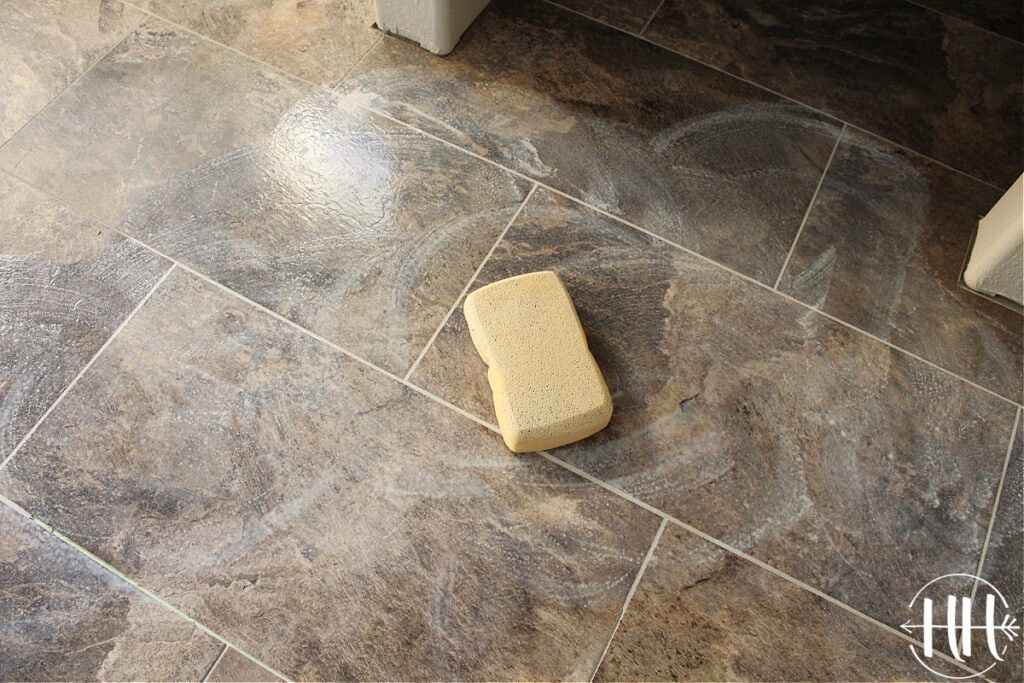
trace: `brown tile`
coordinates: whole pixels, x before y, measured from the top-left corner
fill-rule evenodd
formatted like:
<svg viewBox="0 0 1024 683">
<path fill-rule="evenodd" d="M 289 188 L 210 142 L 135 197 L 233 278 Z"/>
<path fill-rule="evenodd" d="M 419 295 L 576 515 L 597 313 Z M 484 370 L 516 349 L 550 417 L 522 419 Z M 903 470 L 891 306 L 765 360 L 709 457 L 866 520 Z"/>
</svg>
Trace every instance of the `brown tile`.
<svg viewBox="0 0 1024 683">
<path fill-rule="evenodd" d="M 375 114 L 340 104 L 328 95 L 312 94 L 293 104 L 270 135 L 232 153 L 220 155 L 176 176 L 141 202 L 120 226 L 123 231 L 384 368 L 402 376 L 420 352 L 529 191 L 526 181 Z"/>
<path fill-rule="evenodd" d="M 212 683 L 220 683 L 275 682 L 281 679 L 263 667 L 241 654 L 233 648 L 229 648 L 223 657 L 219 660 L 205 680 Z"/>
<path fill-rule="evenodd" d="M 35 189 L 0 172 L 0 310 L 0 459 L 1 463 L 170 266 L 170 263 L 149 251 L 106 230 Z"/>
<path fill-rule="evenodd" d="M 140 6 L 161 16 L 311 82 L 332 88 L 358 61 L 382 34 L 373 27 L 375 18 L 372 0 L 273 0 L 257 3 L 234 0 L 216 3 L 203 2 L 199 0 L 142 0 Z"/>
<path fill-rule="evenodd" d="M 1003 604 L 999 604 L 1001 615 L 1009 614 L 1016 618 L 1017 626 L 1024 628 L 1024 501 L 1024 419 L 1016 431 L 1005 478 L 981 576 L 995 586 L 1008 602 L 1008 610 L 1003 611 Z M 1008 646 L 1005 652 L 1001 653 L 1002 662 L 993 661 L 986 645 L 979 645 L 975 651 L 975 657 L 981 657 L 979 669 L 995 664 L 986 674 L 994 680 L 1005 681 L 1024 681 L 1024 635 L 1019 630 L 1017 636 L 1009 643 L 1000 632 L 997 642 L 999 647 Z M 987 593 L 981 584 L 975 599 L 976 624 L 984 624 L 984 617 L 981 606 Z"/>
<path fill-rule="evenodd" d="M 553 268 L 566 282 L 613 397 L 615 412 L 608 429 L 578 444 L 555 450 L 555 455 L 605 481 L 893 626 L 906 621 L 902 607 L 926 581 L 949 572 L 973 573 L 977 567 L 1015 407 L 784 298 L 566 200 L 538 192 L 481 271 L 481 283 L 524 272 Z M 461 312 L 456 313 L 410 379 L 445 399 L 493 422 L 485 368 L 461 329 Z"/>
<path fill-rule="evenodd" d="M 0 144 L 7 140 L 140 22 L 145 14 L 114 0 L 35 0 L 31 2 L 6 2 L 0 5 L 0 73 L 4 74 L 0 88 Z"/>
<path fill-rule="evenodd" d="M 626 31 L 637 34 L 642 30 L 660 4 L 661 0 L 555 0 L 556 4 Z"/>
<path fill-rule="evenodd" d="M 456 50 L 443 60 L 395 38 L 381 41 L 338 88 L 346 97 L 363 102 L 663 236 L 765 282 L 775 282 L 839 132 L 832 121 L 641 40 L 553 6 L 537 2 L 493 2 L 466 33 Z"/>
<path fill-rule="evenodd" d="M 1019 314 L 961 287 L 960 274 L 979 220 L 1000 197 L 1000 191 L 869 136 L 846 131 L 780 283 L 780 289 L 824 311 L 1013 400 L 1021 402 L 1024 322 Z"/>
<path fill-rule="evenodd" d="M 659 522 L 655 516 L 537 457 L 510 455 L 493 433 L 180 270 L 173 273 L 0 475 L 1 492 L 276 670 L 300 679 L 548 679 L 590 676 Z"/>
<path fill-rule="evenodd" d="M 914 0 L 915 4 L 927 7 L 936 11 L 945 13 L 1020 42 L 1024 42 L 1024 4 L 1017 2 L 1006 2 L 1002 0 Z"/>
<path fill-rule="evenodd" d="M 905 2 L 882 0 L 816 0 L 798 3 L 774 0 L 668 0 L 644 34 L 655 42 L 833 114 L 856 125 L 1002 187 L 1009 187 L 1024 167 L 1024 81 L 1024 45 Z"/>
<path fill-rule="evenodd" d="M 221 647 L 219 642 L 64 543 L 0 503 L 0 679 L 8 681 L 199 680 L 216 659 Z"/>
<path fill-rule="evenodd" d="M 658 681 L 679 680 L 710 681 L 858 681 L 925 680 L 931 677 L 913 658 L 907 641 L 767 571 L 685 531 L 671 523 L 664 532 L 596 676 L 597 681 Z M 963 671 L 952 669 L 949 673 L 963 675 Z"/>
<path fill-rule="evenodd" d="M 150 191 L 206 159 L 243 147 L 272 132 L 284 111 L 312 87 L 152 17 L 118 45 L 65 93 L 0 149 L 0 167 L 65 200 L 72 207 L 110 226 L 116 223 Z"/>
</svg>

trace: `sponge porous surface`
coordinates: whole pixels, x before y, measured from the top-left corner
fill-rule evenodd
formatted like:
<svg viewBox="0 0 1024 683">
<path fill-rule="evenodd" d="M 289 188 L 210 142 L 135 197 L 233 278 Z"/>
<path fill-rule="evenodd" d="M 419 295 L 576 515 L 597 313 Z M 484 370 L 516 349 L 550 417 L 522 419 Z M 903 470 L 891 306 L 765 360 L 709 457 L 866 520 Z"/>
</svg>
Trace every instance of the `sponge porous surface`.
<svg viewBox="0 0 1024 683">
<path fill-rule="evenodd" d="M 499 427 L 506 444 L 514 453 L 549 449 L 576 441 L 603 429 L 610 420 L 612 412 L 611 398 L 599 368 L 589 349 L 580 321 L 565 286 L 553 271 L 540 271 L 502 280 L 475 291 L 466 298 L 464 312 L 474 345 L 486 364 Z"/>
</svg>

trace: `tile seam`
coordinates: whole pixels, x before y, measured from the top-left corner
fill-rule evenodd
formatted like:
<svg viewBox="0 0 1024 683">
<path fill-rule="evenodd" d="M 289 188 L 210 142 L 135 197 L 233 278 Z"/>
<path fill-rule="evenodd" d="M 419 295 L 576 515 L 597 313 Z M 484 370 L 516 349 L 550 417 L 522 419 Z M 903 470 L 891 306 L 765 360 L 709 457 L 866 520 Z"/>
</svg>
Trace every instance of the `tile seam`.
<svg viewBox="0 0 1024 683">
<path fill-rule="evenodd" d="M 355 71 L 358 67 L 383 39 L 386 34 L 378 29 L 377 29 L 380 33 L 373 43 L 355 62 L 352 66 L 348 68 L 342 76 L 329 89 L 332 95 L 336 89 L 349 75 Z"/>
<path fill-rule="evenodd" d="M 544 451 L 539 451 L 539 455 L 603 489 L 640 507 L 719 547 L 800 588 L 890 633 L 911 644 L 921 645 L 920 641 L 915 640 L 908 635 L 889 625 L 824 592 L 748 553 L 740 550 L 725 542 L 657 508 L 612 484 L 598 478 Z M 936 655 L 942 657 L 950 663 L 974 674 L 978 673 L 956 662 L 952 657 L 938 651 Z"/>
<path fill-rule="evenodd" d="M 1024 48 L 1024 43 L 1020 40 L 997 32 L 980 25 L 974 21 L 962 18 L 912 0 L 905 0 L 910 4 L 934 14 L 944 17 L 962 24 L 970 26 L 978 30 L 999 38 L 1010 41 Z"/>
<path fill-rule="evenodd" d="M 0 472 L 8 465 L 35 433 L 68 394 L 72 391 L 79 381 L 95 363 L 119 334 L 145 305 L 174 269 L 176 265 L 172 261 L 167 268 L 143 297 L 119 324 L 111 334 L 78 372 L 22 438 L 18 442 L 12 450 L 0 464 Z"/>
<path fill-rule="evenodd" d="M 643 35 L 650 26 L 658 14 L 662 9 L 666 3 L 666 0 L 660 0 L 660 1 L 654 11 L 646 21 L 638 34 L 637 33 L 638 37 Z"/>
<path fill-rule="evenodd" d="M 1018 408 L 1012 427 L 1000 477 L 991 509 L 990 517 L 978 562 L 973 585 L 970 596 L 973 604 L 979 584 L 978 578 L 981 577 L 987 557 L 990 542 L 1008 474 L 1009 464 L 1015 444 L 1022 413 L 1022 409 Z"/>
<path fill-rule="evenodd" d="M 213 672 L 224 657 L 227 652 L 229 648 L 225 643 L 222 648 L 220 653 L 213 663 L 209 668 L 202 680 L 202 683 L 208 683 L 209 679 Z"/>
<path fill-rule="evenodd" d="M 537 189 L 538 185 L 534 183 L 514 213 L 488 251 L 450 307 L 441 322 L 437 327 L 404 376 L 403 381 L 408 382 L 424 357 L 460 303 L 466 295 L 469 289 L 476 280 L 484 267 L 513 224 L 518 218 Z"/>
<path fill-rule="evenodd" d="M 778 291 L 781 282 L 804 229 L 817 201 L 822 188 L 844 136 L 846 129 L 845 122 L 837 135 L 835 143 L 824 167 L 816 187 L 808 204 L 807 208 L 789 249 L 772 289 Z"/>
<path fill-rule="evenodd" d="M 119 579 L 145 595 L 166 609 L 192 624 L 227 647 L 234 649 L 247 658 L 263 667 L 286 682 L 291 680 L 204 624 L 177 608 L 157 594 L 131 578 L 109 563 L 76 542 L 51 525 L 38 518 L 4 495 L 0 493 L 0 503 L 26 518 L 45 532 L 76 551 Z"/>
<path fill-rule="evenodd" d="M 1008 190 L 1010 185 L 1003 187 L 978 177 L 966 171 L 959 169 L 899 142 L 893 140 L 880 133 L 874 132 L 834 113 L 829 112 L 782 93 L 764 85 L 679 51 L 643 35 L 634 33 L 587 15 L 579 11 L 559 5 L 556 0 L 541 0 L 548 4 L 581 17 L 588 21 L 593 22 L 648 43 L 682 58 L 701 65 L 718 73 L 799 106 L 837 123 L 844 124 L 849 128 L 875 137 L 890 145 L 912 153 L 930 162 L 937 164 L 966 177 L 1004 192 Z"/>
<path fill-rule="evenodd" d="M 205 274 L 176 260 L 164 253 L 132 236 L 118 232 L 123 236 L 156 254 L 172 262 L 178 269 L 204 281 L 262 313 L 271 317 L 298 332 L 322 344 L 360 364 L 424 396 L 462 416 L 494 432 L 498 431 L 496 426 L 413 383 L 404 380 L 399 376 L 379 366 L 330 340 L 236 291 Z"/>
<path fill-rule="evenodd" d="M 601 667 L 616 636 L 633 597 L 648 567 L 668 521 L 666 517 L 662 516 L 660 523 L 644 558 L 624 601 L 615 625 L 596 664 L 592 673 L 588 680 L 592 683 Z"/>
<path fill-rule="evenodd" d="M 53 104 L 88 74 L 94 67 L 105 59 L 119 46 L 142 25 L 147 17 L 143 16 L 136 22 L 129 29 L 119 36 L 115 43 L 95 60 L 91 62 L 85 70 L 63 88 L 42 107 L 36 112 L 6 140 L 0 143 L 0 150 L 2 150 L 41 115 L 51 108 Z M 120 4 L 141 11 L 136 7 L 122 0 Z"/>
</svg>

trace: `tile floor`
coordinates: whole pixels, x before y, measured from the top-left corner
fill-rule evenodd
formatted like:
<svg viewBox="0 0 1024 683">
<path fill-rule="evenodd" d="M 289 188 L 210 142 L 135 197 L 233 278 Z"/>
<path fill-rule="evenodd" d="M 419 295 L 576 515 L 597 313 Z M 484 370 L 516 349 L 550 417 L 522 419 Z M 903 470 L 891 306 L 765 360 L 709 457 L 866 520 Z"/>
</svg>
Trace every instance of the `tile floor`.
<svg viewBox="0 0 1024 683">
<path fill-rule="evenodd" d="M 933 676 L 914 660 L 906 606 L 924 583 L 946 573 L 978 575 L 1003 589 L 1018 620 L 1024 620 L 1023 320 L 1020 312 L 962 289 L 958 279 L 978 219 L 1022 170 L 1022 15 L 1003 2 L 700 0 L 495 0 L 446 59 L 375 31 L 370 0 L 202 3 L 191 0 L 51 0 L 0 5 L 0 573 L 0 680 L 916 680 Z M 513 456 L 496 435 L 485 370 L 469 341 L 460 304 L 467 291 L 499 278 L 539 269 L 555 269 L 567 283 L 616 401 L 613 423 L 600 435 L 548 453 Z M 1024 679 L 1019 638 L 999 662 L 978 653 L 963 665 L 932 659 L 940 673 Z"/>
</svg>

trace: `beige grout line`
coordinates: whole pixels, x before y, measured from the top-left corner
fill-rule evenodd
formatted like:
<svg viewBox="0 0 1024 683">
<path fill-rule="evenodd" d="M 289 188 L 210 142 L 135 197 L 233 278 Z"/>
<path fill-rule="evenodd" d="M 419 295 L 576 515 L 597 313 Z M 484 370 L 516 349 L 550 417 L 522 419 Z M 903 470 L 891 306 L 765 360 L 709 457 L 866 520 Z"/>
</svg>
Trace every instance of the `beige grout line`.
<svg viewBox="0 0 1024 683">
<path fill-rule="evenodd" d="M 1012 427 L 1001 474 L 993 503 L 992 510 L 975 575 L 976 579 L 972 588 L 970 596 L 973 605 L 979 583 L 976 577 L 981 577 L 987 557 L 990 542 L 1003 492 L 1006 486 L 1009 464 L 1015 443 L 1023 409 L 1018 408 Z"/>
<path fill-rule="evenodd" d="M 1024 46 L 1024 42 L 997 32 L 980 25 L 971 20 L 966 19 L 956 16 L 921 3 L 914 0 L 905 0 L 910 4 L 933 13 L 947 18 L 962 24 L 967 25 L 996 37 Z"/>
<path fill-rule="evenodd" d="M 214 286 L 235 298 L 283 323 L 361 364 L 438 403 L 492 431 L 498 431 L 497 427 L 440 397 L 376 365 L 370 361 L 310 330 L 204 274 L 178 261 L 149 245 L 131 236 L 118 232 L 124 237 L 173 263 L 177 268 Z"/>
<path fill-rule="evenodd" d="M 643 33 L 648 29 L 653 21 L 664 6 L 667 0 L 661 0 L 657 6 L 654 11 L 645 23 L 637 35 L 642 38 Z"/>
<path fill-rule="evenodd" d="M 102 61 L 140 27 L 147 17 L 143 16 L 123 34 L 119 36 L 115 43 L 99 57 L 88 66 L 82 73 L 63 88 L 6 140 L 0 143 L 1 150 L 46 111 L 50 109 L 52 105 L 81 80 L 98 64 Z M 134 9 L 139 9 L 125 3 L 121 3 Z"/>
<path fill-rule="evenodd" d="M 70 392 L 106 349 L 142 308 L 175 268 L 173 261 L 168 268 L 159 278 L 156 283 L 116 328 L 103 344 L 50 405 L 42 415 L 22 438 L 6 458 L 0 464 L 0 472 L 11 461 L 23 446 L 34 434 L 42 424 L 61 402 L 66 395 Z"/>
<path fill-rule="evenodd" d="M 844 123 L 838 134 L 833 148 L 820 177 L 791 245 L 772 289 L 777 291 L 801 236 L 804 228 L 814 208 L 821 190 L 846 130 L 846 124 Z"/>
<path fill-rule="evenodd" d="M 0 493 L 0 504 L 5 505 L 30 521 L 50 535 L 69 546 L 121 580 L 139 591 L 166 609 L 192 624 L 197 628 L 256 663 L 263 667 L 285 681 L 291 680 L 253 656 L 243 649 L 205 625 L 174 606 L 152 591 L 143 586 L 107 562 L 42 520 L 37 518 L 19 505 Z"/>
<path fill-rule="evenodd" d="M 921 646 L 920 642 L 912 638 L 907 634 L 866 614 L 830 595 L 725 542 L 720 540 L 681 520 L 647 503 L 628 492 L 558 458 L 545 451 L 539 451 L 537 454 L 601 488 L 630 502 L 729 552 L 822 599 L 896 636 L 909 643 Z M 977 673 L 941 652 L 935 654 L 965 670 Z"/>
<path fill-rule="evenodd" d="M 383 39 L 386 34 L 380 30 L 380 34 L 373 43 L 345 73 L 341 77 L 330 89 L 333 94 L 337 89 L 363 62 L 378 45 Z"/>
<path fill-rule="evenodd" d="M 202 683 L 208 683 L 209 679 L 213 672 L 219 664 L 228 651 L 229 646 L 225 644 L 222 649 L 220 653 L 216 659 L 210 667 L 206 674 L 202 679 Z"/>
<path fill-rule="evenodd" d="M 667 517 L 662 517 L 660 524 L 630 588 L 621 609 L 620 614 L 589 680 L 593 682 L 612 644 L 624 618 L 633 597 L 643 577 L 668 522 Z"/>
<path fill-rule="evenodd" d="M 518 218 L 538 187 L 535 182 L 524 199 L 499 235 L 454 302 L 441 322 L 404 376 L 403 380 L 408 382 L 422 360 L 474 282 L 490 258 L 513 224 Z"/>
</svg>

